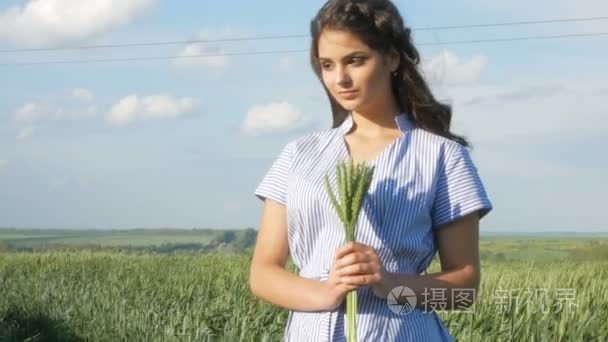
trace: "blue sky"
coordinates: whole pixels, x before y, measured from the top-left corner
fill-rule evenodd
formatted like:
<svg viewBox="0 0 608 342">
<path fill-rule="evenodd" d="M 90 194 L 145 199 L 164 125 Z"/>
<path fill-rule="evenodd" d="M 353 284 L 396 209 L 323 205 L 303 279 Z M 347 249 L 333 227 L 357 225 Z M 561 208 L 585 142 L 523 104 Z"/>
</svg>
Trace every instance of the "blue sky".
<svg viewBox="0 0 608 342">
<path fill-rule="evenodd" d="M 0 226 L 86 228 L 175 227 L 258 228 L 262 204 L 252 193 L 285 143 L 313 130 L 331 127 L 331 114 L 328 103 L 309 66 L 306 53 L 192 59 L 30 66 L 0 65 L 0 219 Z M 606 155 L 608 127 L 605 78 L 607 74 L 608 36 L 477 44 L 450 44 L 449 41 L 563 34 L 608 32 L 608 21 L 451 30 L 413 31 L 423 59 L 423 68 L 437 96 L 453 104 L 453 131 L 466 135 L 474 145 L 471 154 L 496 209 L 482 221 L 481 231 L 608 231 L 603 215 L 608 161 Z M 324 1 L 216 1 L 102 0 L 89 3 L 75 0 L 39 0 L 37 5 L 31 1 L 4 1 L 0 6 L 0 50 L 25 48 L 224 38 L 254 36 L 308 34 L 309 21 Z M 568 1 L 537 2 L 464 0 L 456 2 L 434 1 L 395 1 L 412 28 L 600 16 L 608 13 L 608 5 L 601 1 L 584 1 L 576 5 Z M 308 49 L 308 38 L 278 40 L 67 51 L 0 53 L 0 63 L 151 56 L 172 56 L 199 53 Z"/>
</svg>

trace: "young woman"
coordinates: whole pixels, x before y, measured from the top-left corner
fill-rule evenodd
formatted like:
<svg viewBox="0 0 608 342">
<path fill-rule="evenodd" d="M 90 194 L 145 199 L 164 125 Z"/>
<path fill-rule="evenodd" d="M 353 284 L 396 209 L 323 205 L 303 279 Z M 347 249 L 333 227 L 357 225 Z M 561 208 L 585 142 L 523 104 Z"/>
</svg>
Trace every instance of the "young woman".
<svg viewBox="0 0 608 342">
<path fill-rule="evenodd" d="M 419 55 L 396 7 L 388 0 L 329 0 L 311 22 L 311 63 L 328 96 L 333 117 L 333 128 L 311 132 L 288 142 L 254 192 L 265 203 L 251 266 L 250 284 L 253 295 L 277 306 L 290 310 L 284 334 L 286 341 L 342 341 L 347 329 L 345 318 L 345 296 L 352 289 L 358 292 L 357 337 L 361 341 L 453 341 L 452 336 L 434 310 L 466 309 L 472 305 L 481 278 L 478 245 L 479 220 L 493 208 L 468 151 L 469 144 L 463 137 L 450 133 L 451 109 L 435 99 L 419 70 Z M 337 161 L 349 159 L 375 166 L 373 180 L 363 202 L 357 225 L 356 243 L 345 244 L 344 230 L 324 187 L 323 176 L 328 173 L 331 185 L 336 192 L 335 166 Z M 437 251 L 440 258 L 441 272 L 426 274 L 426 270 Z M 470 289 L 473 296 L 456 306 L 456 289 Z M 388 296 L 412 307 L 409 311 L 398 311 L 389 305 Z M 300 271 L 297 275 L 284 269 L 289 256 Z M 414 292 L 417 299 L 399 298 L 404 286 Z M 433 300 L 437 305 L 432 308 L 428 304 Z"/>
</svg>

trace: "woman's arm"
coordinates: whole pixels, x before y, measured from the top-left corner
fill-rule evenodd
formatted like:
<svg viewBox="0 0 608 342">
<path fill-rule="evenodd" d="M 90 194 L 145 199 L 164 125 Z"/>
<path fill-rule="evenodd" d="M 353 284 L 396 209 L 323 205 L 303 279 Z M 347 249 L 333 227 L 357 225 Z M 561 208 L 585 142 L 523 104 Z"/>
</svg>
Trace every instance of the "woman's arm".
<svg viewBox="0 0 608 342">
<path fill-rule="evenodd" d="M 322 281 L 313 279 L 303 278 L 286 270 L 286 263 L 289 255 L 285 206 L 267 197 L 264 203 L 261 224 L 258 233 L 250 269 L 250 289 L 255 296 L 274 305 L 287 309 L 302 311 L 317 311 L 324 310 L 326 305 L 323 296 L 325 289 Z"/>
<path fill-rule="evenodd" d="M 456 309 L 470 307 L 477 296 L 481 276 L 479 256 L 479 218 L 477 212 L 473 212 L 443 227 L 436 229 L 436 234 L 442 272 L 423 275 L 418 275 L 387 273 L 383 281 L 374 287 L 374 292 L 385 299 L 392 289 L 399 286 L 406 286 L 413 290 L 417 298 L 416 307 L 425 310 L 450 310 L 454 309 L 453 305 L 452 288 L 455 295 L 470 293 L 472 302 L 459 298 L 455 298 Z M 443 302 L 433 308 L 429 305 L 424 305 L 425 300 L 438 303 Z M 400 303 L 405 302 L 406 297 L 401 297 L 396 300 Z M 422 293 L 428 292 L 426 299 Z M 439 296 L 443 297 L 439 301 Z"/>
</svg>

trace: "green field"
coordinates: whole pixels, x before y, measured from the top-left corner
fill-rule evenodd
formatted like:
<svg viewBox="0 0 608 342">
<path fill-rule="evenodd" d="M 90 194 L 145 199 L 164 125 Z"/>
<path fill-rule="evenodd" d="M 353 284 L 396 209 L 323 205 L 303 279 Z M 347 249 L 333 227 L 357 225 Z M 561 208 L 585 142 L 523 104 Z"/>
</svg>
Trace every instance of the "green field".
<svg viewBox="0 0 608 342">
<path fill-rule="evenodd" d="M 165 243 L 193 243 L 208 244 L 217 233 L 212 231 L 203 230 L 199 231 L 195 230 L 170 230 L 166 229 L 160 230 L 116 230 L 112 231 L 94 230 L 85 231 L 65 230 L 56 230 L 48 232 L 43 230 L 13 231 L 0 229 L 0 240 L 9 241 L 12 245 L 22 247 L 32 247 L 48 245 L 68 245 L 77 246 L 88 245 L 111 246 L 140 246 L 159 245 Z"/>
<path fill-rule="evenodd" d="M 132 246 L 154 243 L 183 242 L 186 237 L 205 243 L 218 237 L 208 232 L 183 231 L 171 234 L 162 231 L 152 232 L 106 233 L 85 232 L 80 238 L 72 232 L 58 231 L 44 236 L 36 236 L 32 233 L 0 235 L 12 248 L 25 240 L 29 246 L 37 246 L 34 252 L 0 251 L 0 341 L 279 341 L 282 335 L 288 312 L 252 298 L 248 286 L 250 251 L 237 253 L 133 254 L 127 250 L 80 250 L 43 249 L 57 242 L 90 245 L 91 241 L 110 246 L 112 242 L 121 243 L 115 234 L 120 234 Z M 482 285 L 472 313 L 438 312 L 450 330 L 460 341 L 607 341 L 608 334 L 608 238 L 537 238 L 504 236 L 482 238 L 480 243 L 482 259 Z M 428 272 L 438 271 L 439 266 L 435 259 Z M 537 298 L 535 290 L 544 290 L 546 295 Z M 505 291 L 512 291 L 504 304 Z M 290 262 L 289 271 L 297 271 Z"/>
</svg>

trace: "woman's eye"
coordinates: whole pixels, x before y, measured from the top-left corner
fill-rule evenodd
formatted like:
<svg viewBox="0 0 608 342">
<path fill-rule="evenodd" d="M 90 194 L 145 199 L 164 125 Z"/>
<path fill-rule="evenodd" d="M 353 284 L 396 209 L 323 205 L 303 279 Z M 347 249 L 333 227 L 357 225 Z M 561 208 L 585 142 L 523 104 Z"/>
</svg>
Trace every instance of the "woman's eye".
<svg viewBox="0 0 608 342">
<path fill-rule="evenodd" d="M 365 59 L 362 57 L 354 57 L 350 60 L 356 65 L 361 65 L 364 61 Z"/>
</svg>

